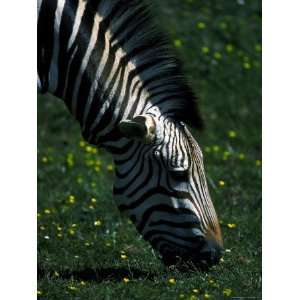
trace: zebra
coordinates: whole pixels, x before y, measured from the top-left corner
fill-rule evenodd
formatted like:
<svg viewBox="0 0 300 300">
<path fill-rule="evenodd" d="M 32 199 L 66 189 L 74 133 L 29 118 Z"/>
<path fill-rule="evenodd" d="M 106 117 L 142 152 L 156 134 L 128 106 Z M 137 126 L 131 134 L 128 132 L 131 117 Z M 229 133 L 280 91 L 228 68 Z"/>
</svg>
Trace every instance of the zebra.
<svg viewBox="0 0 300 300">
<path fill-rule="evenodd" d="M 166 266 L 174 265 L 179 262 L 190 262 L 197 266 L 210 266 L 218 263 L 223 253 L 223 243 L 219 222 L 208 189 L 203 162 L 203 155 L 200 147 L 187 126 L 202 128 L 203 122 L 196 106 L 196 98 L 189 84 L 183 75 L 180 63 L 173 54 L 168 39 L 159 31 L 149 6 L 139 0 L 38 0 L 37 49 L 38 63 L 37 86 L 40 93 L 48 92 L 62 99 L 70 112 L 79 123 L 83 138 L 91 144 L 105 149 L 112 154 L 115 165 L 115 180 L 113 190 L 114 197 L 120 211 L 126 213 L 135 225 L 138 231 L 151 245 Z"/>
</svg>

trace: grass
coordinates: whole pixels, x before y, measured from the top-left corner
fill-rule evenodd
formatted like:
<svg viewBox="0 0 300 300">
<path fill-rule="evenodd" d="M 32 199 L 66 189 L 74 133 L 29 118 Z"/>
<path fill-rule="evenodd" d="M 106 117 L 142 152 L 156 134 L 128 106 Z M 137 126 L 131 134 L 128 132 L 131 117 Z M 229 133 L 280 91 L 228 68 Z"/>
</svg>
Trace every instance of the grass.
<svg viewBox="0 0 300 300">
<path fill-rule="evenodd" d="M 112 197 L 113 170 L 111 157 L 103 151 L 89 146 L 82 141 L 79 128 L 60 100 L 49 97 L 39 97 L 38 106 L 38 294 L 41 299 L 159 299 L 227 299 L 233 297 L 252 297 L 261 298 L 261 64 L 261 26 L 260 1 L 200 1 L 166 0 L 156 2 L 153 8 L 160 17 L 161 25 L 171 37 L 194 89 L 200 100 L 199 105 L 206 122 L 206 130 L 202 133 L 194 132 L 204 151 L 206 171 L 211 194 L 221 223 L 226 251 L 224 261 L 207 272 L 192 270 L 182 273 L 177 270 L 166 270 L 148 245 L 137 233 L 126 217 L 120 216 Z"/>
</svg>

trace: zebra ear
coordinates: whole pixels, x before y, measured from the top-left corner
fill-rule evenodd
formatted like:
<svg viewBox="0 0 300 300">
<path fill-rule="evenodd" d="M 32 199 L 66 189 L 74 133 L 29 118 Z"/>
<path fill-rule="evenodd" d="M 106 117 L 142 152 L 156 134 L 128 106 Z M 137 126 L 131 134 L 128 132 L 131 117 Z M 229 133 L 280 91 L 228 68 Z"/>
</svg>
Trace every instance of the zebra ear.
<svg viewBox="0 0 300 300">
<path fill-rule="evenodd" d="M 145 115 L 140 115 L 132 119 L 129 119 L 121 121 L 118 126 L 121 133 L 126 137 L 130 139 L 134 139 L 139 140 L 146 144 L 150 144 L 155 138 L 156 132 L 155 134 L 156 128 L 155 123 L 152 117 Z"/>
</svg>

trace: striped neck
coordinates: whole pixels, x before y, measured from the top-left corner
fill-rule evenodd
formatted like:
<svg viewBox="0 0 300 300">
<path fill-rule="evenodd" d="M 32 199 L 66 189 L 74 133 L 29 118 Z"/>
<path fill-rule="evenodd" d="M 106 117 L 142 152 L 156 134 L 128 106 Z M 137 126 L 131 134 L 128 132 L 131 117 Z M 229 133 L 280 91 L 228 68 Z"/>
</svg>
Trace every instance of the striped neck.
<svg viewBox="0 0 300 300">
<path fill-rule="evenodd" d="M 84 137 L 93 144 L 99 145 L 110 136 L 114 136 L 117 124 L 122 120 L 144 113 L 153 107 L 159 107 L 161 114 L 178 120 L 182 120 L 197 126 L 201 121 L 196 108 L 193 94 L 184 79 L 178 62 L 172 54 L 162 34 L 154 27 L 148 10 L 140 1 L 132 0 L 125 1 L 95 0 L 84 1 L 56 0 L 39 0 L 38 5 L 38 70 L 41 89 L 46 90 L 63 99 L 71 112 L 80 123 Z"/>
</svg>

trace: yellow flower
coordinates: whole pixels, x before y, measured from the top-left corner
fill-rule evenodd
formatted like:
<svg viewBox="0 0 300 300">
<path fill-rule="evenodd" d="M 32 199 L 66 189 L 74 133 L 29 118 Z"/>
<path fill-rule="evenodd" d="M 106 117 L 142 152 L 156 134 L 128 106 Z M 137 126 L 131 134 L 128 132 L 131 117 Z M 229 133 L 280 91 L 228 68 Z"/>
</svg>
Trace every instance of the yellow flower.
<svg viewBox="0 0 300 300">
<path fill-rule="evenodd" d="M 92 197 L 94 198 L 91 198 L 91 202 L 94 203 L 98 202 L 97 201 L 96 198 Z"/>
<path fill-rule="evenodd" d="M 63 236 L 61 235 L 63 234 L 59 233 L 56 235 L 60 238 Z"/>
<path fill-rule="evenodd" d="M 93 154 L 97 154 L 98 153 L 98 149 L 93 147 L 91 151 Z"/>
<path fill-rule="evenodd" d="M 244 69 L 248 69 L 247 70 L 251 69 L 251 64 L 247 62 L 244 62 L 243 65 Z"/>
<path fill-rule="evenodd" d="M 223 257 L 221 257 L 220 260 L 221 263 L 225 263 L 223 262 L 225 261 Z"/>
<path fill-rule="evenodd" d="M 215 52 L 214 54 L 214 58 L 218 60 L 220 60 L 222 58 L 222 54 L 219 52 Z"/>
<path fill-rule="evenodd" d="M 214 153 L 215 152 L 219 152 L 220 148 L 218 145 L 214 145 L 213 148 Z"/>
<path fill-rule="evenodd" d="M 256 160 L 255 162 L 256 166 L 261 166 L 261 160 Z"/>
<path fill-rule="evenodd" d="M 231 295 L 232 291 L 230 288 L 224 288 L 223 293 L 223 295 L 229 297 Z"/>
<path fill-rule="evenodd" d="M 212 279 L 210 279 L 209 282 L 210 284 L 214 284 L 212 283 L 216 282 Z"/>
<path fill-rule="evenodd" d="M 85 151 L 89 153 L 93 152 L 92 151 L 92 147 L 88 145 L 88 146 L 85 147 Z"/>
<path fill-rule="evenodd" d="M 57 277 L 59 277 L 59 273 L 56 271 L 55 270 L 54 275 Z"/>
<path fill-rule="evenodd" d="M 206 28 L 206 24 L 203 22 L 198 22 L 197 24 L 197 28 L 200 29 L 205 29 Z"/>
<path fill-rule="evenodd" d="M 43 158 L 42 156 L 42 161 L 43 163 L 47 163 L 48 161 L 48 159 L 45 155 Z"/>
<path fill-rule="evenodd" d="M 123 281 L 124 283 L 128 283 L 130 281 L 129 278 L 125 277 L 124 276 Z"/>
<path fill-rule="evenodd" d="M 94 210 L 95 209 L 93 205 L 89 205 L 89 209 Z"/>
<path fill-rule="evenodd" d="M 58 225 L 57 226 L 57 230 L 60 231 L 62 230 L 62 227 Z"/>
<path fill-rule="evenodd" d="M 68 203 L 73 204 L 74 204 L 76 200 L 74 195 L 69 195 L 68 199 Z"/>
<path fill-rule="evenodd" d="M 211 51 L 210 50 L 207 46 L 203 46 L 201 49 L 201 50 L 203 54 L 207 54 Z"/>
<path fill-rule="evenodd" d="M 81 147 L 85 147 L 85 141 L 81 140 L 79 143 L 80 148 Z"/>
<path fill-rule="evenodd" d="M 226 186 L 225 185 L 225 182 L 222 180 L 219 181 L 219 186 L 222 187 Z"/>
<path fill-rule="evenodd" d="M 51 214 L 51 213 L 50 209 L 45 209 L 44 212 L 46 214 Z"/>
<path fill-rule="evenodd" d="M 68 230 L 68 231 L 70 235 L 74 235 L 75 234 L 75 230 L 71 229 Z"/>
<path fill-rule="evenodd" d="M 107 167 L 107 171 L 112 172 L 113 170 L 113 165 L 112 164 L 108 164 Z"/>
<path fill-rule="evenodd" d="M 204 299 L 209 299 L 210 297 L 210 296 L 207 292 L 203 295 Z"/>
<path fill-rule="evenodd" d="M 227 160 L 230 155 L 230 152 L 228 151 L 224 151 L 223 156 L 223 160 Z"/>
<path fill-rule="evenodd" d="M 237 134 L 234 130 L 230 130 L 229 132 L 228 130 L 228 137 L 231 138 L 236 138 Z"/>
<path fill-rule="evenodd" d="M 77 223 L 76 225 L 75 223 L 70 226 L 74 228 L 77 227 Z"/>
<path fill-rule="evenodd" d="M 126 254 L 122 254 L 120 255 L 121 259 L 126 260 L 128 259 L 128 256 Z"/>
<path fill-rule="evenodd" d="M 174 46 L 178 48 L 182 46 L 182 41 L 179 39 L 175 39 L 174 42 Z"/>
<path fill-rule="evenodd" d="M 199 290 L 197 289 L 193 289 L 192 292 L 195 293 L 199 293 Z"/>
<path fill-rule="evenodd" d="M 73 167 L 74 165 L 74 157 L 73 153 L 68 153 L 67 155 L 67 159 L 66 159 L 68 167 Z"/>
<path fill-rule="evenodd" d="M 74 286 L 69 286 L 68 288 L 73 291 L 75 291 L 79 289 Z"/>
<path fill-rule="evenodd" d="M 232 44 L 227 44 L 226 47 L 226 51 L 229 53 L 233 52 L 234 48 Z"/>
<path fill-rule="evenodd" d="M 256 44 L 255 46 L 255 50 L 258 52 L 261 52 L 262 50 L 262 46 L 260 44 Z"/>
<path fill-rule="evenodd" d="M 84 286 L 86 285 L 86 282 L 82 281 L 80 281 L 80 284 Z"/>
<path fill-rule="evenodd" d="M 245 155 L 242 153 L 241 152 L 238 156 L 240 160 L 244 160 L 245 159 Z"/>
<path fill-rule="evenodd" d="M 171 278 L 167 281 L 171 284 L 176 284 L 176 280 L 173 278 Z"/>
<path fill-rule="evenodd" d="M 110 248 L 111 244 L 110 242 L 106 242 L 105 244 L 108 248 L 109 246 Z"/>
<path fill-rule="evenodd" d="M 94 220 L 94 226 L 101 226 L 102 222 L 100 220 L 96 220 L 95 222 Z"/>
<path fill-rule="evenodd" d="M 45 230 L 45 228 L 42 224 L 39 228 L 41 229 L 39 230 L 43 230 L 41 231 Z"/>
<path fill-rule="evenodd" d="M 74 165 L 74 161 L 72 160 L 67 160 L 67 164 L 69 168 L 72 168 Z"/>
<path fill-rule="evenodd" d="M 37 290 L 37 295 L 42 295 L 42 291 L 41 290 Z"/>
<path fill-rule="evenodd" d="M 100 172 L 100 167 L 99 166 L 95 166 L 94 169 L 96 172 Z"/>
<path fill-rule="evenodd" d="M 234 223 L 228 223 L 227 226 L 228 228 L 233 229 L 237 227 L 238 226 Z"/>
<path fill-rule="evenodd" d="M 86 244 L 84 245 L 88 247 L 89 245 L 90 247 L 90 243 L 88 242 L 83 243 Z"/>
</svg>

